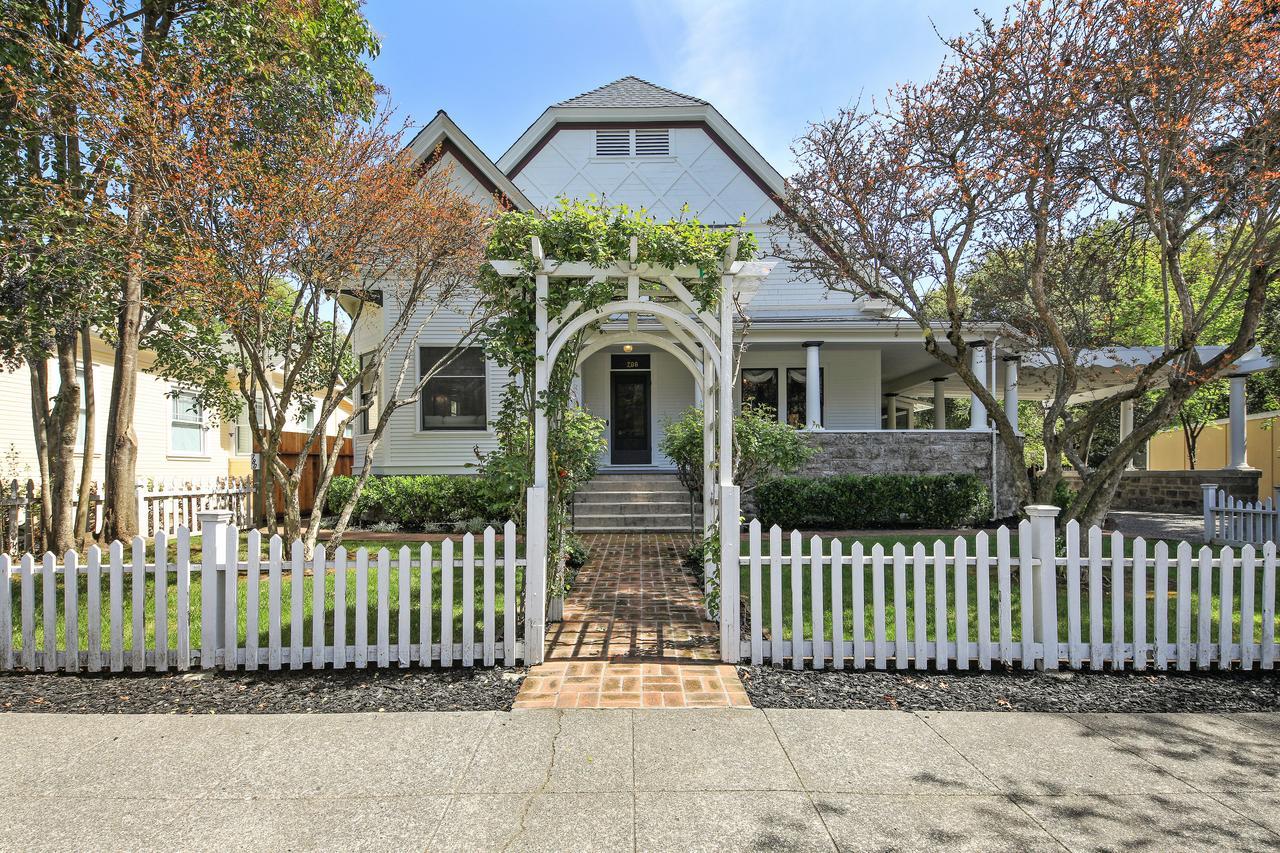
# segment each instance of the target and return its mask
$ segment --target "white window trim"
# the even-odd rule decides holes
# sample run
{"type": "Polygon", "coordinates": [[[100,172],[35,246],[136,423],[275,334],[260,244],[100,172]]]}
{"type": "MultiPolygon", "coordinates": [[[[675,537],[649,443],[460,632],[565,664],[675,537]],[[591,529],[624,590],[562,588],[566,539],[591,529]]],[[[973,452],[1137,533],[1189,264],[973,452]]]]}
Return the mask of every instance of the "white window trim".
{"type": "Polygon", "coordinates": [[[211,430],[207,414],[202,405],[200,430],[201,440],[201,450],[197,452],[178,450],[173,447],[173,428],[175,421],[173,410],[173,404],[178,395],[185,394],[190,396],[191,392],[176,388],[165,396],[168,412],[166,424],[167,446],[166,457],[170,459],[191,459],[206,460],[213,459],[209,444],[209,435],[211,430]]]}
{"type": "MultiPolygon", "coordinates": [[[[469,435],[473,436],[484,435],[495,435],[490,392],[492,379],[492,367],[487,355],[484,360],[484,369],[485,391],[484,395],[485,415],[485,425],[483,429],[471,428],[448,428],[422,429],[422,402],[421,397],[414,409],[415,435],[469,435]]],[[[418,343],[414,346],[418,350],[416,357],[415,385],[422,380],[422,369],[421,348],[436,346],[446,347],[451,345],[445,344],[418,343]]],[[[462,349],[478,348],[469,346],[462,349]]]]}

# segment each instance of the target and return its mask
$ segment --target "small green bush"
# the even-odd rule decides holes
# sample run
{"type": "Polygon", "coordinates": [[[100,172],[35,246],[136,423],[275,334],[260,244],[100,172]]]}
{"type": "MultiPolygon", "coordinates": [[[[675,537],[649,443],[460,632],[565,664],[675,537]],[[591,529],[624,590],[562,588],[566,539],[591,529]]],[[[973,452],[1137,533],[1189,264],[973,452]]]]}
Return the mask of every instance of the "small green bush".
{"type": "Polygon", "coordinates": [[[989,519],[991,505],[988,489],[979,478],[968,474],[948,475],[848,475],[816,478],[804,477],[782,477],[763,482],[755,492],[758,519],[766,526],[776,524],[785,528],[826,529],[875,529],[905,527],[955,528],[977,524],[989,519]]]}
{"type": "MultiPolygon", "coordinates": [[[[403,476],[370,477],[363,489],[353,512],[353,522],[359,525],[374,523],[394,523],[405,529],[418,531],[442,527],[473,529],[478,518],[492,523],[506,521],[512,510],[509,498],[499,495],[497,489],[484,478],[464,475],[415,475],[403,476]]],[[[335,477],[329,491],[327,505],[330,512],[338,513],[354,488],[354,477],[335,477]]]]}

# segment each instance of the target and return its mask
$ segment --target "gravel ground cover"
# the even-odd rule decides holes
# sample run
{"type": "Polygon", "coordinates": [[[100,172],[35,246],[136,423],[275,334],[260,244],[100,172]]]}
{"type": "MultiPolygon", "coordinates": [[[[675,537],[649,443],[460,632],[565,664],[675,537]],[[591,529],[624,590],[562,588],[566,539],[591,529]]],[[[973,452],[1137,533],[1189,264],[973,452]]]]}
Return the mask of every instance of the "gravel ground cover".
{"type": "Polygon", "coordinates": [[[737,668],[753,706],[767,708],[866,709],[913,711],[1025,711],[1075,713],[1132,713],[1280,711],[1280,672],[1248,673],[1061,672],[1053,674],[1013,670],[965,673],[926,671],[895,672],[863,671],[798,671],[750,666],[737,668]]]}
{"type": "Polygon", "coordinates": [[[479,710],[510,710],[526,670],[522,668],[469,669],[337,670],[282,672],[204,672],[127,675],[12,674],[0,676],[0,712],[179,714],[234,714],[323,713],[479,710]]]}

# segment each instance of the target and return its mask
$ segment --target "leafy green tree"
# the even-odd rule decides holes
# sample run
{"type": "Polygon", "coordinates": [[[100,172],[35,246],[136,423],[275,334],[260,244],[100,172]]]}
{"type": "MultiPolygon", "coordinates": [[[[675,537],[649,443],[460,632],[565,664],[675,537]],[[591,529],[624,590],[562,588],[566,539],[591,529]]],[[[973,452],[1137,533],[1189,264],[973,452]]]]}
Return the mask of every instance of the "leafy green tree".
{"type": "MultiPolygon", "coordinates": [[[[81,390],[75,379],[73,329],[84,339],[91,328],[105,335],[116,349],[107,423],[105,537],[126,538],[137,529],[133,491],[138,446],[133,424],[140,350],[152,342],[162,343],[179,323],[199,320],[175,315],[161,296],[179,242],[156,197],[187,165],[180,140],[198,136],[215,125],[228,98],[257,102],[256,124],[240,127],[242,144],[253,147],[267,134],[296,132],[308,126],[303,117],[355,110],[367,116],[372,108],[374,85],[363,61],[377,52],[377,41],[354,0],[140,0],[106,3],[54,0],[0,0],[0,118],[5,130],[0,157],[0,223],[4,223],[3,306],[9,325],[27,331],[25,360],[36,373],[41,347],[56,353],[61,383],[52,410],[32,412],[38,447],[43,444],[42,475],[54,495],[70,495],[67,447],[73,444],[81,390]],[[64,271],[73,257],[76,271],[68,294],[64,271]]],[[[52,511],[54,538],[63,542],[66,509],[52,511]]],[[[33,397],[49,400],[39,377],[33,374],[33,397]]]]}

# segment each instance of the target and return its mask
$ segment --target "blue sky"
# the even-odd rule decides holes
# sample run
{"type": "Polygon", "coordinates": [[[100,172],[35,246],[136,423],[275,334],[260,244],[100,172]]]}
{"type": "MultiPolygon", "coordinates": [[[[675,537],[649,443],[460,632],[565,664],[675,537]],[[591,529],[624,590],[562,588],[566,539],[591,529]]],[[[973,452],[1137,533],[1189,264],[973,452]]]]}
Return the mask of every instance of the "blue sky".
{"type": "Polygon", "coordinates": [[[711,101],[784,175],[791,171],[790,144],[809,122],[833,115],[840,108],[879,95],[898,81],[927,79],[944,55],[937,33],[963,33],[976,23],[974,8],[999,15],[1003,0],[848,0],[842,3],[753,0],[593,0],[424,3],[420,0],[369,0],[364,10],[384,42],[373,68],[377,80],[389,90],[393,103],[420,125],[442,108],[495,160],[547,106],[629,74],[711,101]]]}

